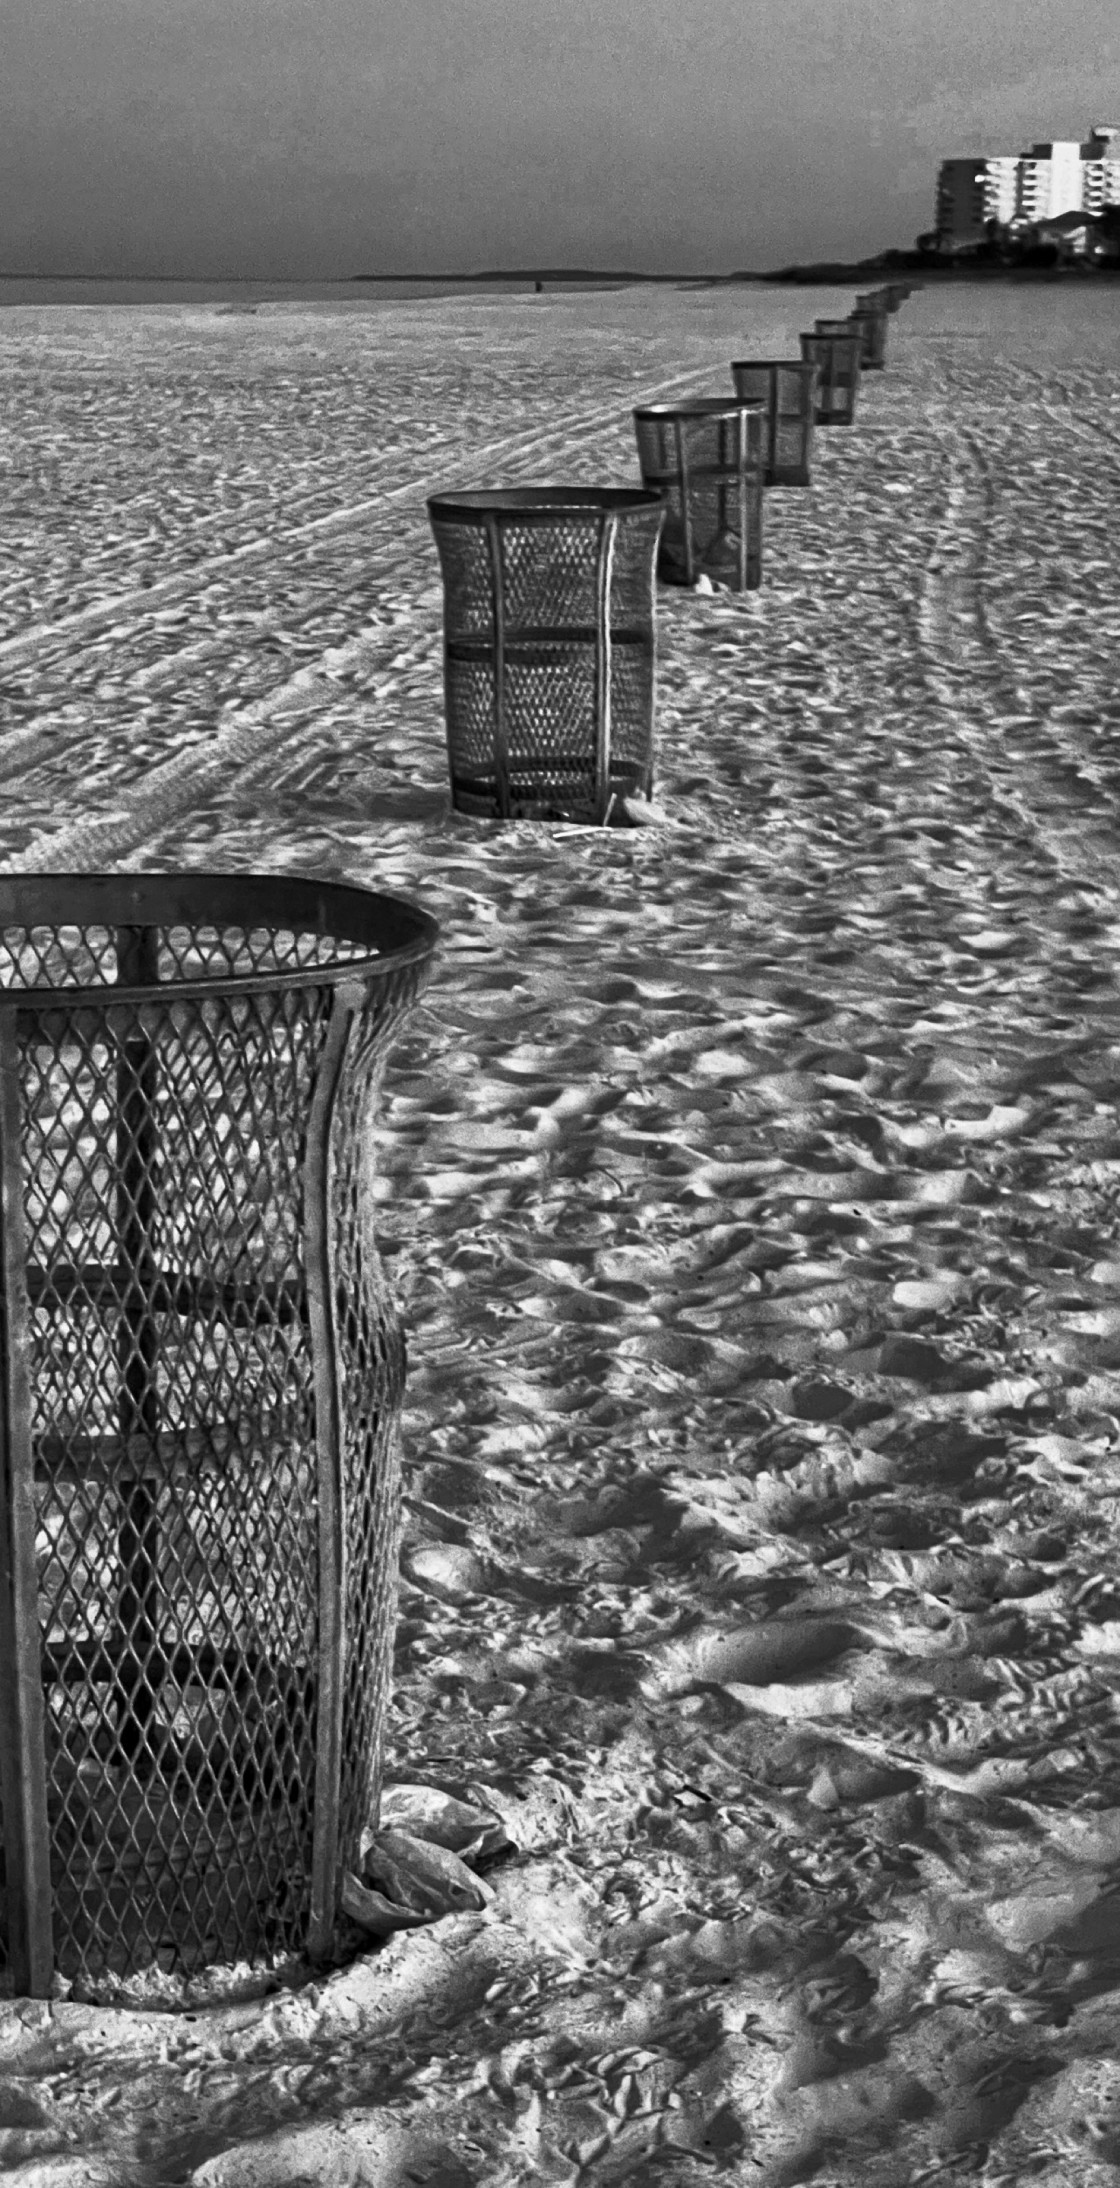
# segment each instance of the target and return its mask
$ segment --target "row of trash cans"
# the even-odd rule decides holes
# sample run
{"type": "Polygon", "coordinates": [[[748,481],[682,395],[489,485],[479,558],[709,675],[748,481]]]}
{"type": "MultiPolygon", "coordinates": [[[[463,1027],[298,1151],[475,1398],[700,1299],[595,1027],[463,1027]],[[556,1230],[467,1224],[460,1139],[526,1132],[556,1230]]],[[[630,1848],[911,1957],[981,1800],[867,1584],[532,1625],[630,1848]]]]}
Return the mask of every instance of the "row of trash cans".
{"type": "MultiPolygon", "coordinates": [[[[395,1430],[403,1388],[403,1340],[377,1257],[371,1131],[386,1048],[428,977],[439,930],[427,913],[399,899],[308,879],[195,875],[0,875],[0,1971],[16,1995],[124,1996],[138,1979],[336,1952],[345,1884],[377,1809],[395,1610],[399,1501],[395,1430]]],[[[473,811],[562,810],[603,821],[613,796],[651,786],[654,560],[665,524],[670,570],[689,583],[697,526],[739,583],[750,582],[749,521],[764,479],[807,475],[808,409],[823,387],[817,358],[736,365],[751,393],[679,413],[655,405],[638,415],[657,489],[550,488],[436,497],[430,505],[445,576],[448,711],[455,801],[473,811]],[[693,459],[693,432],[712,453],[707,468],[693,459]]]]}
{"type": "Polygon", "coordinates": [[[885,365],[887,319],[911,291],[900,283],[863,296],[845,320],[819,319],[800,339],[801,359],[744,359],[730,366],[735,394],[643,406],[633,412],[642,488],[550,486],[435,495],[427,504],[443,573],[445,710],[452,804],[476,816],[605,823],[626,813],[627,800],[652,796],[654,748],[655,576],[666,584],[694,587],[701,578],[735,591],[755,590],[763,580],[764,489],[809,486],[814,430],[853,423],[863,371],[885,365]]]}

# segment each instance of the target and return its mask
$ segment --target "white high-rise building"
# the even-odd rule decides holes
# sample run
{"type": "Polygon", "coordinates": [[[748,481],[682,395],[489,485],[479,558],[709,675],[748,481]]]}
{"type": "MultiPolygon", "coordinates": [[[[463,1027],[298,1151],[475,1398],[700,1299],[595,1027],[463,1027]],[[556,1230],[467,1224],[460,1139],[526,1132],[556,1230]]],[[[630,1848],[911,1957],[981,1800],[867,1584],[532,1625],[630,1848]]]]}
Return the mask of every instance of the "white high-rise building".
{"type": "Polygon", "coordinates": [[[1082,172],[1081,145],[1075,140],[1037,143],[1020,159],[1017,213],[1028,221],[1044,220],[1072,210],[1080,210],[1082,205],[1082,172]]]}
{"type": "Polygon", "coordinates": [[[944,246],[960,248],[983,241],[989,220],[1008,226],[1041,223],[1070,211],[1098,212],[1105,206],[1120,204],[1120,129],[1109,124],[1095,124],[1085,142],[1054,140],[1036,143],[1025,154],[959,158],[943,162],[939,173],[935,224],[944,246]]]}
{"type": "Polygon", "coordinates": [[[1019,160],[1014,156],[997,156],[985,160],[984,203],[985,219],[994,219],[1006,225],[1013,219],[1017,197],[1019,160]]]}
{"type": "Polygon", "coordinates": [[[1083,182],[1082,204],[1086,210],[1098,212],[1105,207],[1120,204],[1120,126],[1100,123],[1092,126],[1088,139],[1080,148],[1083,182]]]}

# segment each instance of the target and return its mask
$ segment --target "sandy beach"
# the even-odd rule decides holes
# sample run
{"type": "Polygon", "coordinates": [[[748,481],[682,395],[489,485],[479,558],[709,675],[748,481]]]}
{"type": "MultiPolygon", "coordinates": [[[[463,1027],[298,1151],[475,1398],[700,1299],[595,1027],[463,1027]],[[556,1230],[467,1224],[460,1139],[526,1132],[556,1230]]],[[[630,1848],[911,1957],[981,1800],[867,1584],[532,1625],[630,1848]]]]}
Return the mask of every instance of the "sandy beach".
{"type": "Polygon", "coordinates": [[[696,2188],[715,2179],[774,2187],[1109,2187],[1120,2168],[1120,979],[1116,292],[1072,279],[1051,286],[931,288],[902,307],[852,428],[818,435],[812,489],[767,495],[764,586],[753,595],[659,593],[658,824],[632,830],[470,820],[448,809],[438,567],[423,500],[438,488],[538,480],[638,483],[630,406],[680,391],[730,394],[733,356],[797,354],[797,330],[852,303],[850,289],[659,290],[390,303],[13,307],[0,314],[0,859],[9,870],[213,867],[323,874],[411,894],[443,922],[441,963],[389,1066],[379,1136],[383,1254],[407,1318],[406,1533],[389,1780],[438,1786],[496,1809],[518,1851],[491,1870],[488,1906],[398,1937],[308,1989],[189,2016],[0,2002],[0,2169],[25,2188],[696,2188]]]}

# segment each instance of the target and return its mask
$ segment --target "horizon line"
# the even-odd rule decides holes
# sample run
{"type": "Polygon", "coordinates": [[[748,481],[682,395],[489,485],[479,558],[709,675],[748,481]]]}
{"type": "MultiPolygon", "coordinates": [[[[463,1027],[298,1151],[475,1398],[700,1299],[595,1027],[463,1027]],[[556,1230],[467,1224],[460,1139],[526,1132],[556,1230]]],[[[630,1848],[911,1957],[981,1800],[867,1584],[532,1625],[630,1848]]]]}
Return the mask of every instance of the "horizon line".
{"type": "Polygon", "coordinates": [[[346,284],[361,281],[463,281],[489,279],[525,280],[588,277],[602,279],[665,280],[683,278],[712,279],[742,278],[741,272],[721,273],[706,269],[675,269],[653,271],[625,268],[565,267],[547,266],[540,268],[491,268],[426,272],[403,271],[313,274],[249,273],[210,272],[199,276],[165,271],[155,273],[89,272],[51,270],[42,273],[0,268],[0,280],[41,280],[157,282],[172,281],[193,285],[216,281],[235,283],[252,281],[282,283],[316,282],[346,284]]]}

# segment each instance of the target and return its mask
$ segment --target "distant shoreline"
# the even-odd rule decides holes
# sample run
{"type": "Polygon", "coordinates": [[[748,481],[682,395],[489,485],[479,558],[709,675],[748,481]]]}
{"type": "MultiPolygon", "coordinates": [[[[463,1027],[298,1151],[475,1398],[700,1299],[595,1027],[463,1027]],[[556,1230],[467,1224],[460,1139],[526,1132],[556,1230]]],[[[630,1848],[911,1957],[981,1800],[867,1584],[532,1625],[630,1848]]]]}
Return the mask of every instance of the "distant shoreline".
{"type": "MultiPolygon", "coordinates": [[[[942,284],[1005,282],[1027,284],[1113,279],[1120,275],[1120,264],[1069,262],[1040,266],[1000,264],[969,259],[936,261],[898,250],[872,260],[807,262],[762,271],[738,270],[727,273],[676,271],[649,273],[629,269],[566,267],[484,269],[467,273],[360,273],[316,279],[286,276],[45,274],[17,273],[0,269],[0,305],[34,301],[44,290],[163,292],[197,292],[201,302],[240,299],[255,291],[253,304],[305,298],[343,302],[360,291],[395,291],[403,294],[581,290],[591,291],[650,286],[713,291],[740,286],[873,287],[894,281],[942,284]]],[[[93,302],[114,301],[104,294],[93,302]]]]}
{"type": "Polygon", "coordinates": [[[720,274],[692,271],[649,273],[625,269],[546,268],[492,269],[468,273],[421,274],[411,273],[359,273],[347,277],[355,283],[384,281],[422,283],[434,281],[464,283],[542,283],[552,285],[580,283],[633,285],[668,284],[722,285],[728,283],[763,280],[769,277],[751,272],[720,274]]]}
{"type": "Polygon", "coordinates": [[[718,274],[690,271],[659,273],[577,268],[497,269],[468,272],[385,272],[342,275],[228,274],[220,273],[192,276],[164,272],[143,274],[54,272],[36,273],[0,269],[0,281],[53,284],[190,286],[195,287],[274,286],[280,287],[347,286],[361,283],[426,285],[525,284],[540,281],[550,284],[593,283],[634,285],[652,283],[692,283],[703,285],[768,279],[764,275],[745,272],[718,274]]]}
{"type": "Polygon", "coordinates": [[[415,284],[438,281],[466,284],[619,285],[669,285],[698,287],[721,287],[748,283],[830,286],[851,281],[887,283],[915,276],[922,281],[960,279],[1034,281],[1105,276],[1120,273],[1120,265],[1076,261],[1044,266],[994,263],[969,259],[934,261],[915,252],[896,252],[863,261],[850,262],[828,261],[797,264],[761,271],[739,270],[728,273],[667,272],[646,273],[625,269],[609,270],[584,268],[494,269],[468,274],[355,274],[348,278],[355,283],[397,282],[415,284]]]}

